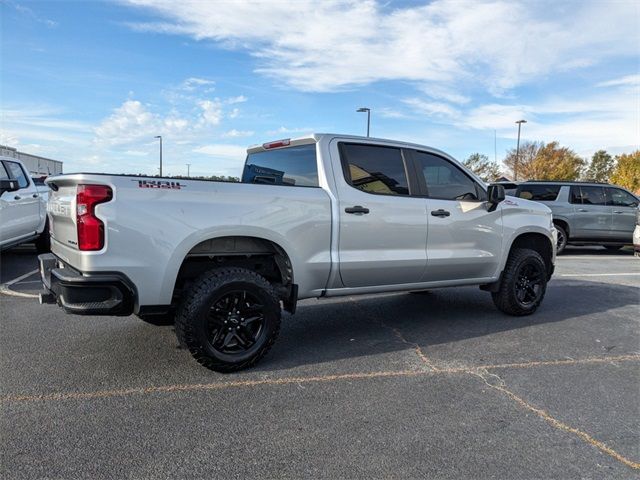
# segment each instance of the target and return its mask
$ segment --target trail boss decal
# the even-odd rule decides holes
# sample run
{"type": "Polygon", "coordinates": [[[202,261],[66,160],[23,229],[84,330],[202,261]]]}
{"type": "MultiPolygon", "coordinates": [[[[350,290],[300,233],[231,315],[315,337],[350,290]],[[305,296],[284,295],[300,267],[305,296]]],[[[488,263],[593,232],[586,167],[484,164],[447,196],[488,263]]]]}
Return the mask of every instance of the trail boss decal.
{"type": "Polygon", "coordinates": [[[186,187],[186,185],[183,185],[178,182],[174,181],[156,180],[132,180],[138,182],[138,188],[159,189],[171,189],[178,190],[186,187]]]}

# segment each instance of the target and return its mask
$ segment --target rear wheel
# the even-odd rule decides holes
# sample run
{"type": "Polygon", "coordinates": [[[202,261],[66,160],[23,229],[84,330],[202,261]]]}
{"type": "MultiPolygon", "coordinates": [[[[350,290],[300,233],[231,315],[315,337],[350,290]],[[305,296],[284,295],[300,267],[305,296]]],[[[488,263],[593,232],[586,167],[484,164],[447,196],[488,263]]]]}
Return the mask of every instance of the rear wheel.
{"type": "Polygon", "coordinates": [[[547,273],[545,264],[542,258],[536,251],[529,249],[515,249],[510,254],[503,275],[499,290],[491,295],[497,308],[508,315],[522,316],[534,313],[544,298],[547,282],[547,273]]]}
{"type": "Polygon", "coordinates": [[[252,271],[241,268],[228,268],[209,271],[197,279],[190,288],[180,308],[175,320],[176,333],[181,344],[185,345],[197,361],[207,368],[221,372],[231,372],[246,368],[254,364],[268,352],[277,337],[280,327],[281,314],[279,301],[270,283],[263,277],[252,271]]]}
{"type": "Polygon", "coordinates": [[[567,244],[568,237],[565,228],[558,224],[555,224],[555,228],[557,229],[557,243],[556,245],[557,249],[556,253],[559,254],[564,250],[567,244]]]}

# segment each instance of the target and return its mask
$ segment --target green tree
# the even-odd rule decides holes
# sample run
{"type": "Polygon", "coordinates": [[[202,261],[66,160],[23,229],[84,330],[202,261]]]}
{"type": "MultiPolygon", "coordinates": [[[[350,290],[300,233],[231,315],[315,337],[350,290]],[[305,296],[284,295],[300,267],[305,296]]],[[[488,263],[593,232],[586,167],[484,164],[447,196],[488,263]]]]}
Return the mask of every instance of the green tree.
{"type": "Polygon", "coordinates": [[[537,142],[525,141],[520,144],[519,154],[517,161],[517,173],[516,170],[516,149],[514,148],[508,150],[504,162],[511,177],[515,180],[523,180],[534,179],[535,175],[532,169],[532,165],[540,149],[545,146],[543,142],[537,142]]]}
{"type": "Polygon", "coordinates": [[[590,181],[603,182],[608,182],[615,165],[613,157],[604,150],[599,150],[593,154],[591,161],[588,168],[585,173],[585,179],[590,181]]]}
{"type": "Polygon", "coordinates": [[[491,182],[500,177],[500,168],[498,164],[489,160],[488,156],[478,153],[474,153],[464,160],[463,164],[486,182],[491,182]]]}
{"type": "Polygon", "coordinates": [[[557,141],[555,141],[541,147],[538,151],[536,156],[531,164],[531,169],[532,178],[539,180],[576,180],[580,177],[585,161],[572,150],[566,147],[561,147],[557,141]]]}
{"type": "Polygon", "coordinates": [[[623,154],[616,156],[616,164],[610,177],[610,182],[623,187],[637,194],[640,194],[640,150],[637,150],[629,154],[623,154]]]}

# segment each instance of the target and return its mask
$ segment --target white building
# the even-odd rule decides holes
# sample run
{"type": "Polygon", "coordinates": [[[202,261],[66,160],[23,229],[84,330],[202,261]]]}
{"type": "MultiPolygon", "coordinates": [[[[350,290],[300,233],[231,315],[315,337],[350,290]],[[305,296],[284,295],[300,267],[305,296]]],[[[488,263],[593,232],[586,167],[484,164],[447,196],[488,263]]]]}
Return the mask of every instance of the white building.
{"type": "Polygon", "coordinates": [[[57,174],[61,174],[63,170],[63,162],[42,157],[18,151],[16,148],[0,145],[0,155],[16,158],[22,161],[28,170],[31,176],[47,176],[57,174]]]}

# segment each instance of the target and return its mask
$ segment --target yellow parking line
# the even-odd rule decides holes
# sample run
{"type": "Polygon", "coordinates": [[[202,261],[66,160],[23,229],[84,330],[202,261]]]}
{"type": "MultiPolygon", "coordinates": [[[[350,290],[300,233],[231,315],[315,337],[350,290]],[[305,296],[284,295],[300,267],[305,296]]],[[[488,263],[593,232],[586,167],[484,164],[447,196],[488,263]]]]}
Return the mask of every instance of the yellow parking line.
{"type": "Polygon", "coordinates": [[[534,413],[554,427],[558,429],[577,436],[589,444],[597,448],[604,453],[626,465],[634,469],[640,469],[640,463],[629,459],[620,454],[602,442],[595,439],[585,432],[576,428],[570,426],[561,421],[556,419],[545,411],[532,405],[520,397],[503,386],[499,385],[494,385],[488,382],[485,378],[481,376],[487,385],[491,388],[501,392],[516,402],[522,407],[534,413]]]}
{"type": "Polygon", "coordinates": [[[203,384],[183,384],[97,391],[91,392],[74,392],[27,395],[12,395],[0,397],[0,403],[7,403],[85,399],[93,399],[160,393],[218,390],[243,387],[250,387],[266,385],[284,385],[304,383],[316,383],[343,380],[354,380],[393,377],[402,377],[422,375],[430,373],[423,371],[404,370],[402,371],[384,371],[301,377],[290,377],[271,379],[222,382],[203,384]]]}

